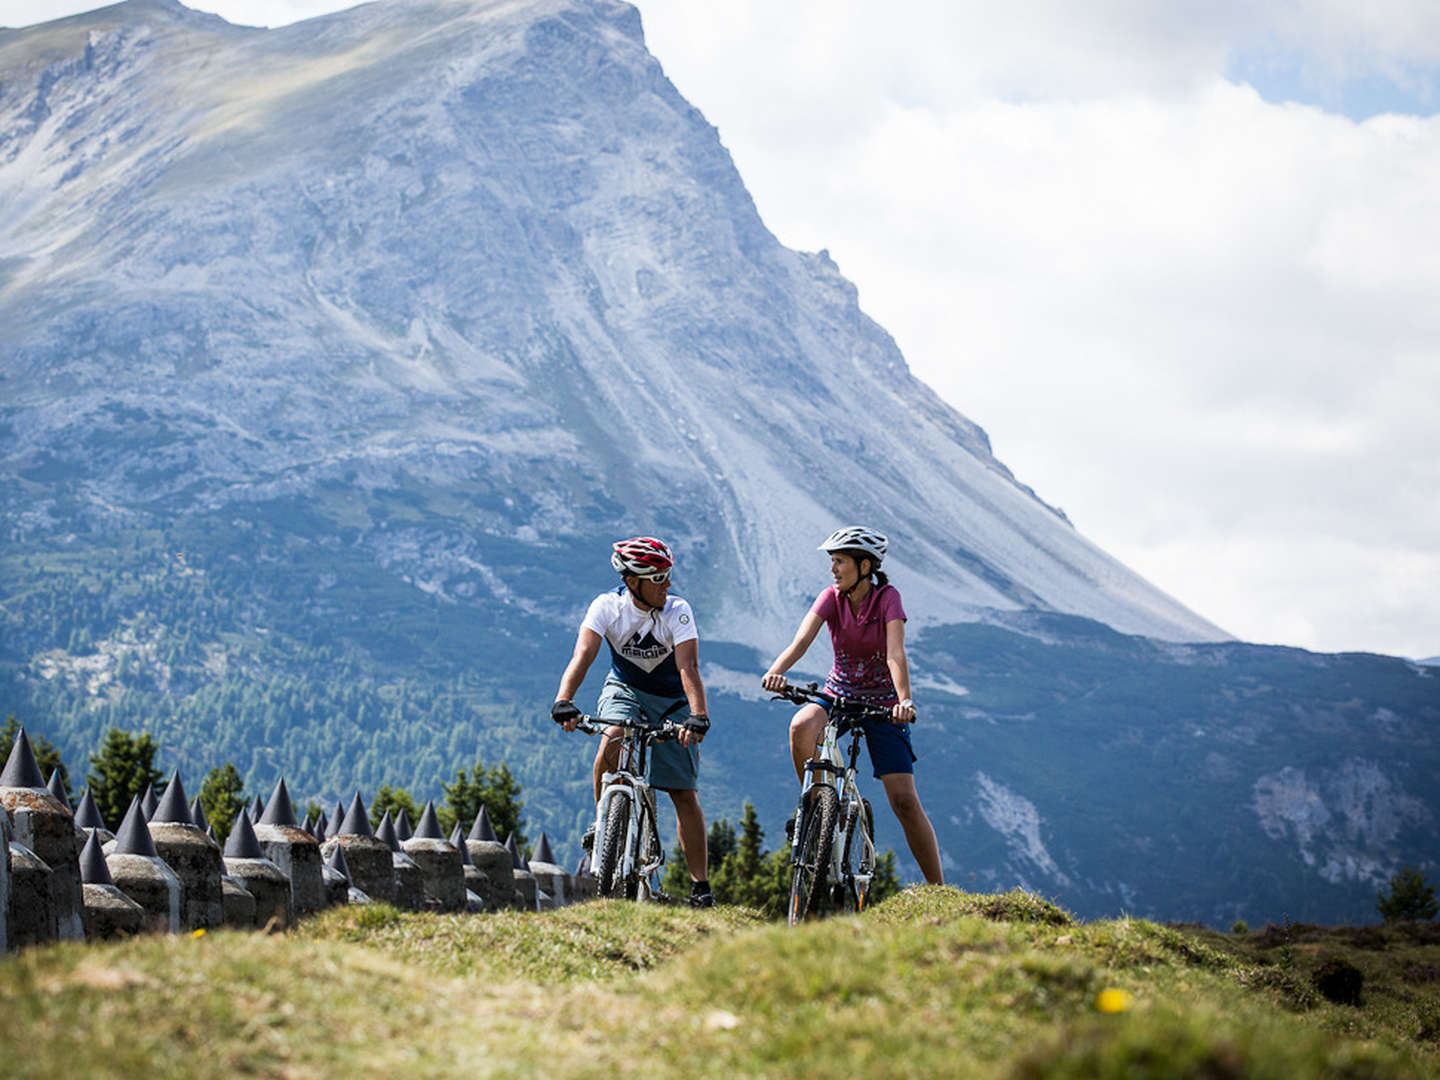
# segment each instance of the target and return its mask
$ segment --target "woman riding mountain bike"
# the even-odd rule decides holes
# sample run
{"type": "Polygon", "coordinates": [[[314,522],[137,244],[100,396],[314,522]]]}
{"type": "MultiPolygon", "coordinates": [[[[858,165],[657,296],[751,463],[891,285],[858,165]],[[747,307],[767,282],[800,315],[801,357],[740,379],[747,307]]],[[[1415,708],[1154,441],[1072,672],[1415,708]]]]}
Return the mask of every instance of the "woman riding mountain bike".
{"type": "MultiPolygon", "coordinates": [[[[777,693],[789,686],[784,674],[805,655],[822,626],[829,627],[835,659],[825,685],[826,692],[837,697],[890,708],[890,720],[864,719],[865,741],[875,776],[881,781],[892,809],[901,824],[908,846],[927,882],[941,885],[943,877],[937,839],[917,793],[914,778],[914,754],[907,725],[915,718],[904,640],[905,614],[900,595],[880,568],[888,549],[885,535],[863,526],[848,526],[833,533],[818,549],[830,554],[833,585],[823,590],[801,622],[790,645],[777,657],[761,680],[764,689],[777,693]]],[[[803,784],[805,765],[825,727],[828,714],[823,704],[811,703],[797,710],[790,723],[789,746],[797,776],[803,784]]]]}

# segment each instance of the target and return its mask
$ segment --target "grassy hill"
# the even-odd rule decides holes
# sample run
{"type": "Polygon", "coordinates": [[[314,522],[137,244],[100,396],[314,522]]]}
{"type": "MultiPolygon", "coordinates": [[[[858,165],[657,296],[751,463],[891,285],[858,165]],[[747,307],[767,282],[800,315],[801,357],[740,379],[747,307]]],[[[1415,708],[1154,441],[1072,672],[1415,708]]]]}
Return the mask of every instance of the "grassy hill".
{"type": "Polygon", "coordinates": [[[1131,919],[1083,923],[1029,894],[977,895],[920,887],[855,918],[838,918],[792,931],[731,907],[706,912],[597,902],[539,916],[504,913],[481,917],[405,915],[383,907],[334,910],[286,935],[233,934],[148,938],[108,946],[55,946],[0,960],[0,1045],[27,1049],[6,1061],[6,1076],[310,1077],[348,1074],[429,1077],[615,1076],[639,1070],[653,1076],[1130,1077],[1384,1078],[1435,1075],[1440,1068],[1440,925],[1327,931],[1297,926],[1233,936],[1171,928],[1131,919]],[[1364,975],[1359,1005],[1331,1003],[1313,985],[1314,972],[1338,958],[1364,975]]]}

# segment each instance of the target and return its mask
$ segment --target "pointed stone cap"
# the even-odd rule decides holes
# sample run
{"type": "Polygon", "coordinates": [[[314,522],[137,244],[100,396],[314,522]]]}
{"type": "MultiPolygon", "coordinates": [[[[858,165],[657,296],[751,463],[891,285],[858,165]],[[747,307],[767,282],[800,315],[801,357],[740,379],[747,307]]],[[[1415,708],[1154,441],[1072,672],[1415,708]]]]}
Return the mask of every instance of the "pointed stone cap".
{"type": "Polygon", "coordinates": [[[332,838],[340,834],[342,825],[346,818],[346,812],[342,803],[338,800],[330,816],[327,828],[326,838],[332,838]]]}
{"type": "Polygon", "coordinates": [[[317,840],[323,841],[326,837],[328,832],[329,826],[328,820],[324,812],[320,811],[313,825],[311,831],[317,840]]]}
{"type": "MultiPolygon", "coordinates": [[[[444,835],[439,825],[432,800],[427,802],[422,814],[418,825],[413,834],[416,838],[445,840],[444,835]]],[[[402,818],[404,813],[402,808],[402,818]]]]}
{"type": "Polygon", "coordinates": [[[409,839],[413,836],[413,830],[410,822],[408,818],[408,814],[404,807],[401,807],[394,821],[398,840],[403,841],[409,839]]]}
{"type": "Polygon", "coordinates": [[[265,811],[265,807],[257,793],[249,808],[252,824],[259,823],[265,811]]]}
{"type": "Polygon", "coordinates": [[[337,843],[326,861],[326,865],[343,875],[347,881],[352,881],[351,872],[343,848],[337,843]]]}
{"type": "Polygon", "coordinates": [[[243,814],[237,816],[224,848],[224,858],[237,858],[256,859],[265,857],[248,817],[243,814]]]}
{"type": "Polygon", "coordinates": [[[278,781],[258,823],[273,826],[297,826],[298,824],[288,790],[282,777],[278,781]]]}
{"type": "Polygon", "coordinates": [[[147,820],[154,812],[159,802],[158,796],[155,793],[151,784],[147,784],[147,787],[140,797],[141,801],[142,812],[147,820]]]}
{"type": "Polygon", "coordinates": [[[493,829],[485,806],[482,804],[469,834],[468,838],[480,842],[498,842],[498,838],[493,829]]]}
{"type": "Polygon", "coordinates": [[[394,853],[401,850],[393,822],[387,809],[375,831],[375,836],[387,844],[394,853]]]}
{"type": "MultiPolygon", "coordinates": [[[[207,824],[205,828],[205,833],[210,839],[218,844],[219,843],[213,825],[207,824]]],[[[240,817],[245,815],[236,815],[240,817]]]]}
{"type": "Polygon", "coordinates": [[[148,829],[142,802],[138,796],[133,801],[117,832],[114,846],[112,850],[112,854],[132,854],[153,857],[158,856],[148,829]]]}
{"type": "Polygon", "coordinates": [[[511,853],[513,869],[528,869],[526,861],[523,856],[512,832],[508,837],[504,845],[511,853]]]}
{"type": "Polygon", "coordinates": [[[104,855],[98,832],[92,830],[81,853],[79,862],[82,884],[113,884],[104,855]]]}
{"type": "Polygon", "coordinates": [[[349,810],[345,814],[336,835],[350,835],[371,836],[376,835],[370,824],[363,800],[357,790],[352,800],[349,810]]]}
{"type": "Polygon", "coordinates": [[[548,842],[547,836],[543,831],[531,861],[545,863],[553,865],[558,865],[548,842]]]}
{"type": "Polygon", "coordinates": [[[194,824],[189,812],[188,803],[177,768],[154,810],[150,815],[149,820],[154,823],[163,823],[194,824]]]}
{"type": "Polygon", "coordinates": [[[73,809],[70,803],[63,780],[58,769],[52,771],[46,787],[57,800],[68,809],[73,809]]]}
{"type": "Polygon", "coordinates": [[[23,727],[19,731],[6,764],[0,775],[0,787],[19,788],[36,788],[45,789],[46,784],[27,735],[23,727]]]}
{"type": "Polygon", "coordinates": [[[586,878],[591,876],[589,857],[582,850],[582,852],[573,874],[574,878],[586,878]]]}
{"type": "Polygon", "coordinates": [[[458,821],[449,837],[449,842],[456,847],[461,856],[462,865],[473,865],[465,840],[464,832],[458,821]]]}
{"type": "Polygon", "coordinates": [[[197,797],[190,802],[189,811],[192,823],[203,830],[209,829],[209,822],[197,797]]]}
{"type": "Polygon", "coordinates": [[[87,787],[75,812],[75,822],[77,826],[84,828],[107,830],[106,826],[91,793],[87,787]]]}

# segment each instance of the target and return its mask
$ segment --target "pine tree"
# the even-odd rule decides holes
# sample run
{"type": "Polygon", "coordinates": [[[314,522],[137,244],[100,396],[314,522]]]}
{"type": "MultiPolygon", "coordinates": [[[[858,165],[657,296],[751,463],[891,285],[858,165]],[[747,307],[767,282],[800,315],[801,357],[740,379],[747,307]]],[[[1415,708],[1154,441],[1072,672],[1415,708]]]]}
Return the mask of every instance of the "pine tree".
{"type": "Polygon", "coordinates": [[[528,842],[524,831],[523,802],[520,785],[503,762],[488,768],[478,759],[469,773],[462,769],[457,771],[455,783],[442,783],[444,802],[437,813],[443,830],[450,830],[457,822],[468,828],[478,813],[481,805],[485,806],[494,831],[501,839],[513,834],[518,845],[524,848],[528,842]]]}
{"type": "Polygon", "coordinates": [[[419,820],[420,812],[412,795],[404,787],[394,788],[387,784],[381,786],[369,809],[372,826],[378,826],[385,813],[389,811],[392,821],[397,818],[400,810],[405,810],[412,825],[419,820]]]}
{"type": "Polygon", "coordinates": [[[243,781],[235,765],[228,762],[223,766],[212,769],[204,778],[198,796],[200,804],[217,837],[223,843],[240,811],[248,802],[243,793],[243,781]]]}
{"type": "Polygon", "coordinates": [[[148,733],[135,734],[112,727],[104,738],[99,752],[90,757],[91,772],[87,776],[88,787],[106,824],[113,828],[118,827],[135,796],[141,794],[148,785],[160,785],[164,779],[163,774],[153,765],[159,746],[148,733]]]}
{"type": "MultiPolygon", "coordinates": [[[[772,915],[776,906],[769,858],[763,848],[764,832],[752,803],[747,800],[744,806],[734,848],[717,871],[711,873],[712,890],[720,902],[751,907],[772,915]]],[[[785,897],[779,902],[779,910],[784,911],[785,897]]]]}
{"type": "Polygon", "coordinates": [[[1435,918],[1440,909],[1436,899],[1436,886],[1428,882],[1418,867],[1407,865],[1390,878],[1388,895],[1383,889],[1377,895],[1377,908],[1385,923],[1408,921],[1423,921],[1435,918]]]}
{"type": "MultiPolygon", "coordinates": [[[[57,748],[44,737],[28,730],[27,736],[43,776],[48,780],[52,773],[58,770],[67,794],[73,804],[74,792],[70,785],[68,771],[57,748]]],[[[22,726],[13,712],[8,717],[4,727],[0,729],[0,769],[7,762],[15,741],[22,726]]]]}

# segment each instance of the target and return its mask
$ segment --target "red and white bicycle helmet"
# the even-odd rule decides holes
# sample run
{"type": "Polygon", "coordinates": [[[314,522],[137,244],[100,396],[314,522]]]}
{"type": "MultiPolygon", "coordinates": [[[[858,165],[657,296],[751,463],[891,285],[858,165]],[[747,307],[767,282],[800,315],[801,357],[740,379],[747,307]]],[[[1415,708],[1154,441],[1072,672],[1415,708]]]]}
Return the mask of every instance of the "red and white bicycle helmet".
{"type": "Polygon", "coordinates": [[[674,567],[674,558],[669,548],[663,541],[653,537],[641,536],[618,541],[613,544],[611,563],[613,568],[622,575],[633,575],[645,579],[664,579],[674,567]]]}
{"type": "Polygon", "coordinates": [[[886,554],[888,541],[885,535],[863,526],[854,525],[835,530],[818,549],[830,553],[841,551],[858,551],[873,556],[877,564],[883,561],[886,554]]]}

